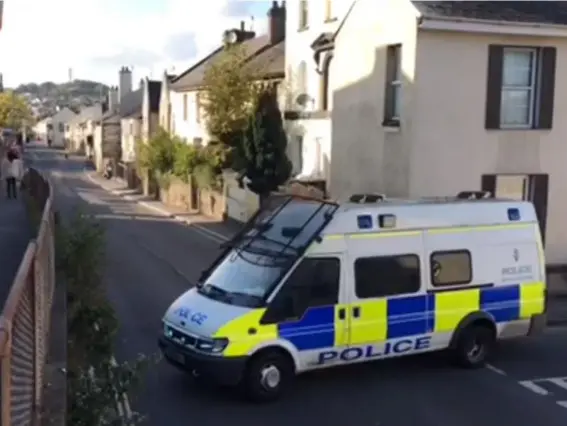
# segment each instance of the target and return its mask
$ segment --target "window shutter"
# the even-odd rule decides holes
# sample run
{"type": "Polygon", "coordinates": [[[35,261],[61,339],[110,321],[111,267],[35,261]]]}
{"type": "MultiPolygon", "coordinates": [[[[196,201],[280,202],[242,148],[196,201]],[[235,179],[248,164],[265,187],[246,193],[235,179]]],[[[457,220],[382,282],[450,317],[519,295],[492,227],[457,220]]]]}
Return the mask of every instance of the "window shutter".
{"type": "Polygon", "coordinates": [[[545,243],[545,237],[547,214],[548,197],[549,177],[547,174],[536,174],[530,176],[531,196],[531,202],[533,203],[536,213],[538,219],[543,242],[545,243]]]}
{"type": "Polygon", "coordinates": [[[552,129],[554,97],[556,58],[556,48],[552,47],[544,47],[542,50],[541,72],[540,103],[538,128],[543,129],[552,129]]]}
{"type": "Polygon", "coordinates": [[[503,55],[503,47],[496,45],[489,45],[487,80],[487,83],[485,113],[485,129],[500,129],[500,112],[501,102],[503,55]]]}
{"type": "Polygon", "coordinates": [[[493,197],[495,196],[496,184],[496,175],[482,175],[481,180],[481,190],[483,191],[487,191],[491,193],[493,197]]]}

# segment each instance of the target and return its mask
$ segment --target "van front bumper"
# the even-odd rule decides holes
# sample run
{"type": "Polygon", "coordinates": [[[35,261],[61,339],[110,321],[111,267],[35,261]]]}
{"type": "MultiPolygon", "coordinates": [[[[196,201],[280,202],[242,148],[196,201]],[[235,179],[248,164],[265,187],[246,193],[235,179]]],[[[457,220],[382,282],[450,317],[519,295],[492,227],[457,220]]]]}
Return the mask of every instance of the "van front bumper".
{"type": "Polygon", "coordinates": [[[241,380],[248,357],[224,357],[216,355],[210,355],[188,349],[180,346],[161,335],[158,339],[158,345],[165,359],[172,365],[183,371],[190,373],[195,373],[206,378],[208,378],[222,385],[233,386],[237,385],[241,380]]]}

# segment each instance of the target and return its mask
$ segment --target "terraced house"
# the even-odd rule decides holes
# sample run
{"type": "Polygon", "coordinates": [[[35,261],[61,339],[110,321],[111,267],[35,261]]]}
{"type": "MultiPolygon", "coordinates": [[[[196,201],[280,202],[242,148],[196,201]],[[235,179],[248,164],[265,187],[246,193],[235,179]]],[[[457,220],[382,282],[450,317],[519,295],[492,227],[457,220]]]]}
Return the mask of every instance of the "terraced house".
{"type": "MultiPolygon", "coordinates": [[[[220,58],[224,46],[220,44],[217,49],[185,71],[174,77],[164,74],[162,82],[162,102],[160,106],[160,124],[188,142],[196,145],[205,144],[209,141],[202,104],[204,78],[207,68],[220,58]]],[[[241,44],[248,54],[247,65],[255,70],[259,70],[257,77],[259,81],[277,83],[283,81],[285,73],[285,29],[286,9],[275,2],[269,12],[269,34],[256,36],[255,32],[247,30],[243,21],[240,28],[226,30],[223,36],[226,42],[241,44]]]]}
{"type": "Polygon", "coordinates": [[[357,0],[353,5],[334,41],[333,80],[332,162],[330,185],[332,195],[341,198],[354,192],[372,191],[400,197],[439,196],[453,195],[462,190],[485,189],[503,197],[530,200],[534,202],[544,233],[548,263],[567,263],[567,228],[563,225],[567,212],[567,168],[564,163],[567,156],[567,81],[563,76],[567,75],[567,5],[563,2],[449,2],[394,0],[387,1],[357,0]]]}

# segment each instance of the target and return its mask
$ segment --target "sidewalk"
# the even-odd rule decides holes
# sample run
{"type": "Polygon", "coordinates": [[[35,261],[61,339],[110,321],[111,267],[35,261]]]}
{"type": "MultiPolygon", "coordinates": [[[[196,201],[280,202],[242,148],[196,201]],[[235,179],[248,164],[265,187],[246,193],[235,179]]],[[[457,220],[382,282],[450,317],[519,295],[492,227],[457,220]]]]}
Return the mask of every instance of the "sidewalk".
{"type": "Polygon", "coordinates": [[[114,194],[135,202],[163,216],[165,216],[186,224],[201,232],[211,239],[216,241],[222,243],[228,240],[241,229],[242,224],[235,221],[218,222],[218,220],[207,217],[197,212],[188,212],[180,208],[176,208],[171,206],[167,206],[161,202],[143,195],[138,191],[129,189],[125,181],[119,178],[115,178],[107,180],[95,171],[87,171],[86,174],[88,179],[93,183],[114,194]]]}
{"type": "Polygon", "coordinates": [[[19,266],[32,235],[27,216],[24,204],[20,196],[18,200],[10,200],[5,198],[4,188],[0,188],[0,302],[2,309],[19,266]]]}

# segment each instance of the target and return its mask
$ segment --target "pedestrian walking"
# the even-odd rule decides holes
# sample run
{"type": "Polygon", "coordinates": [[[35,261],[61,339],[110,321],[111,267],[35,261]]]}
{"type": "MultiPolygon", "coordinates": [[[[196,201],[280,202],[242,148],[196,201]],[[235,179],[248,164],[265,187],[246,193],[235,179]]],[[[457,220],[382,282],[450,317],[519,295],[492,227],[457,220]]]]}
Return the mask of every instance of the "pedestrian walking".
{"type": "Polygon", "coordinates": [[[13,157],[15,157],[12,163],[12,172],[14,179],[13,188],[13,192],[14,198],[17,198],[17,192],[21,186],[21,183],[23,179],[24,173],[24,166],[22,158],[21,160],[21,155],[18,150],[18,153],[13,157]]]}
{"type": "Polygon", "coordinates": [[[7,198],[9,199],[15,197],[15,179],[13,175],[13,169],[12,164],[14,159],[14,155],[12,151],[8,150],[5,155],[2,159],[0,170],[1,177],[5,184],[7,198]]]}
{"type": "Polygon", "coordinates": [[[12,199],[17,199],[17,188],[19,183],[23,177],[23,163],[13,150],[9,150],[6,155],[2,160],[1,169],[1,176],[5,183],[7,198],[12,199]]]}

